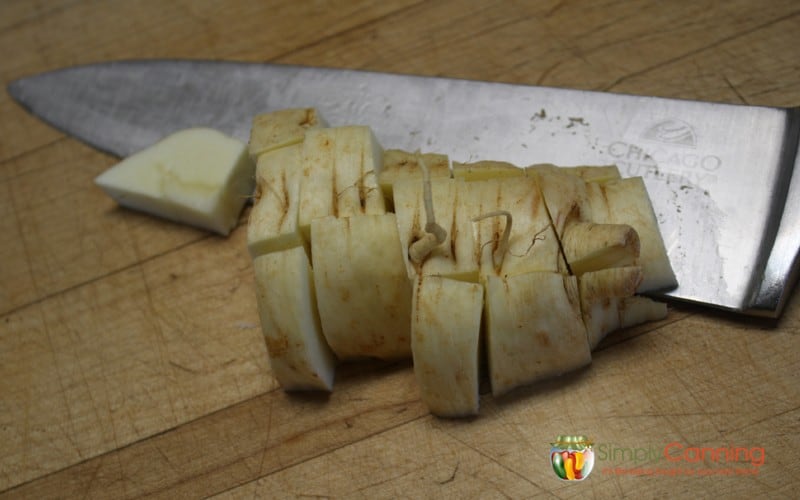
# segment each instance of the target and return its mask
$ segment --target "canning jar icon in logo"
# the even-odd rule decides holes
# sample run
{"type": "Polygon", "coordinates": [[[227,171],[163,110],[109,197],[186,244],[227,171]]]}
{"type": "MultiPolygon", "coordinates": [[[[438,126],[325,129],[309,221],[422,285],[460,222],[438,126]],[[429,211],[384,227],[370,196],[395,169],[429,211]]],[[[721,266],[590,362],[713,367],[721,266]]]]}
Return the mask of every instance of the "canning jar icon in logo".
{"type": "Polygon", "coordinates": [[[580,481],[588,477],[591,472],[594,465],[594,453],[592,449],[592,442],[588,440],[585,436],[559,435],[551,446],[550,453],[551,463],[554,471],[559,478],[566,481],[580,481]]]}

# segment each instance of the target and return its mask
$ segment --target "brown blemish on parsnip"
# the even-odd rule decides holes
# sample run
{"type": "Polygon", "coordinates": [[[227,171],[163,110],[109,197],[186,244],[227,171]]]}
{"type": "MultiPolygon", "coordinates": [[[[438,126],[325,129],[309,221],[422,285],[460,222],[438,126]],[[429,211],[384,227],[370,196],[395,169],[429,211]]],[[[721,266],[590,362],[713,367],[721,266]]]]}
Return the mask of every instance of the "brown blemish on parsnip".
{"type": "Polygon", "coordinates": [[[284,332],[278,330],[275,337],[267,336],[265,340],[268,351],[271,357],[277,358],[285,356],[289,350],[289,345],[288,338],[284,332]]]}

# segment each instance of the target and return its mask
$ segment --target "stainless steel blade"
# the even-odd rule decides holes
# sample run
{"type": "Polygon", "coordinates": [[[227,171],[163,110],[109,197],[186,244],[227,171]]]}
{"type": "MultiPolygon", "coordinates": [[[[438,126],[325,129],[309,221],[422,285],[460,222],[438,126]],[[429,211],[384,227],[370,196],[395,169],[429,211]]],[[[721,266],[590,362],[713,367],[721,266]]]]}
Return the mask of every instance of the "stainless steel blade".
{"type": "Polygon", "coordinates": [[[750,314],[779,316],[797,271],[800,240],[800,180],[791,174],[797,170],[800,110],[733,105],[497,83],[331,69],[215,61],[147,60],[115,62],[69,68],[19,80],[8,86],[12,96],[45,121],[102,150],[122,157],[149,145],[173,131],[190,126],[211,126],[246,141],[252,116],[269,110],[302,106],[317,107],[331,124],[369,124],[385,147],[443,152],[458,161],[485,159],[505,160],[520,165],[544,162],[567,165],[616,163],[625,176],[643,176],[651,196],[680,286],[663,295],[750,314]]]}

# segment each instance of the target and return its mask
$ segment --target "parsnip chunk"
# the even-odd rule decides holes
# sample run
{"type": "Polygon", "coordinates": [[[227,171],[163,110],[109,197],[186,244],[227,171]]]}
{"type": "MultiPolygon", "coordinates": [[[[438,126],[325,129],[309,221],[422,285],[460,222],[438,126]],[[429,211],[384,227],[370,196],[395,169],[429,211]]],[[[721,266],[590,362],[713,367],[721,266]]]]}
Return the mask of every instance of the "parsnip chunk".
{"type": "Polygon", "coordinates": [[[284,390],[332,390],[336,360],[322,335],[310,265],[304,249],[300,246],[290,249],[257,257],[253,260],[259,314],[273,373],[284,390]]]}
{"type": "Polygon", "coordinates": [[[520,176],[494,178],[466,183],[468,211],[473,219],[498,211],[507,212],[510,217],[492,217],[473,222],[475,251],[479,258],[481,276],[492,275],[512,276],[533,271],[547,271],[556,272],[564,268],[559,243],[550,221],[544,201],[534,178],[520,176]],[[502,242],[506,227],[510,220],[511,228],[504,255],[500,256],[496,252],[502,242]]]}
{"type": "Polygon", "coordinates": [[[259,157],[256,169],[256,189],[254,205],[250,212],[248,224],[248,248],[252,257],[305,244],[298,225],[298,212],[301,166],[301,144],[295,144],[263,153],[259,157]]]}
{"type": "Polygon", "coordinates": [[[421,276],[415,279],[412,315],[412,348],[415,374],[423,400],[435,415],[451,417],[473,415],[479,412],[479,344],[484,291],[482,285],[433,276],[421,276]]]}
{"type": "Polygon", "coordinates": [[[364,126],[346,126],[342,127],[307,130],[302,148],[302,172],[298,218],[301,231],[306,239],[310,238],[310,226],[314,219],[328,216],[345,217],[361,214],[381,214],[386,212],[384,196],[377,183],[383,161],[383,150],[370,129],[364,126]]]}
{"type": "Polygon", "coordinates": [[[412,290],[403,261],[394,213],[381,215],[362,215],[346,218],[327,217],[315,219],[311,222],[311,243],[314,278],[323,333],[328,343],[340,359],[374,358],[389,359],[408,357],[411,353],[410,331],[412,290]]]}
{"type": "Polygon", "coordinates": [[[177,132],[148,148],[128,157],[96,178],[95,183],[121,205],[175,221],[210,230],[226,236],[236,224],[240,213],[246,201],[252,194],[254,165],[248,156],[245,144],[220,132],[206,128],[193,128],[177,132]]]}
{"type": "MultiPolygon", "coordinates": [[[[399,180],[408,179],[414,179],[420,182],[423,176],[421,167],[419,166],[417,154],[397,149],[386,149],[383,156],[383,167],[378,178],[378,182],[387,201],[391,201],[393,197],[393,184],[399,180]]],[[[428,168],[431,178],[450,178],[449,160],[446,155],[431,153],[426,153],[420,155],[428,168]]]]}
{"type": "Polygon", "coordinates": [[[405,179],[397,181],[394,185],[394,200],[399,234],[404,260],[410,280],[419,275],[439,275],[456,279],[476,282],[478,278],[478,264],[474,244],[469,200],[464,181],[459,179],[439,178],[431,179],[431,199],[437,223],[447,231],[445,241],[435,247],[420,264],[412,262],[408,257],[411,246],[425,236],[427,219],[425,209],[423,182],[421,177],[417,179],[405,179]]]}
{"type": "Polygon", "coordinates": [[[529,384],[574,370],[590,363],[591,357],[589,345],[581,316],[576,277],[549,272],[533,272],[507,278],[487,276],[485,300],[488,360],[493,395],[500,395],[516,387],[529,384]]]}
{"type": "Polygon", "coordinates": [[[294,108],[281,110],[260,114],[253,118],[249,145],[249,153],[253,161],[257,161],[258,157],[267,152],[302,142],[308,129],[326,127],[327,124],[314,108],[294,108]]]}

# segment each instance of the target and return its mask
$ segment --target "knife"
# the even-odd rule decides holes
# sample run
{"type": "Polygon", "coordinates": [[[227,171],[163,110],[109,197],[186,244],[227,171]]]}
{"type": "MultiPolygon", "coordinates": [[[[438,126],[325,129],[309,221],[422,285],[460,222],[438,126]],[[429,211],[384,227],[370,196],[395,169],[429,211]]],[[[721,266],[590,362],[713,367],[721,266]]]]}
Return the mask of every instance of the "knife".
{"type": "Polygon", "coordinates": [[[16,80],[8,86],[9,93],[28,110],[55,127],[103,151],[122,157],[147,147],[172,132],[194,126],[209,126],[247,141],[252,117],[259,113],[289,107],[316,107],[331,125],[362,124],[371,126],[383,147],[441,152],[460,162],[484,159],[503,160],[519,165],[550,163],[561,165],[617,164],[623,176],[643,176],[680,286],[657,296],[709,305],[740,313],[778,318],[797,277],[800,242],[800,187],[798,138],[800,130],[800,108],[770,108],[477,81],[348,70],[222,61],[176,60],[130,60],[71,67],[16,80]]]}

